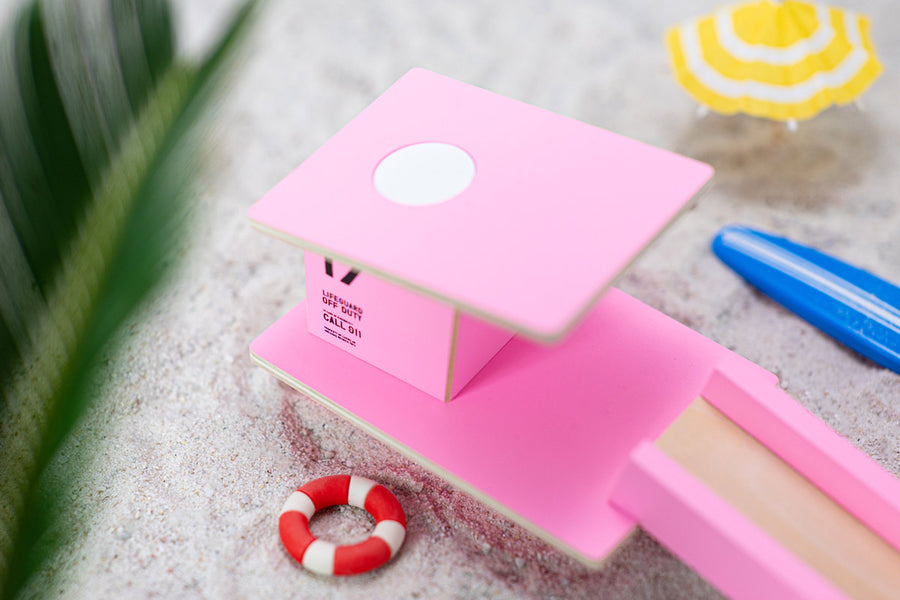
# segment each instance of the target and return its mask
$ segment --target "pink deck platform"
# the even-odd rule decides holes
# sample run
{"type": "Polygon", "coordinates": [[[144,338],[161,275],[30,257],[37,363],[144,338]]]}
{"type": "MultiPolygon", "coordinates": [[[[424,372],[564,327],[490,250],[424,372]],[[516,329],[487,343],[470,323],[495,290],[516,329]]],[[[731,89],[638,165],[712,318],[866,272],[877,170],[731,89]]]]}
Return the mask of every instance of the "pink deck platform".
{"type": "Polygon", "coordinates": [[[655,439],[693,399],[697,397],[716,366],[729,363],[733,371],[761,384],[774,384],[774,376],[699,334],[616,289],[611,289],[565,342],[552,348],[514,337],[451,403],[443,403],[308,333],[304,305],[298,305],[255,340],[250,347],[254,359],[284,381],[320,401],[374,435],[515,520],[544,539],[585,562],[599,563],[629,532],[636,523],[608,503],[617,477],[640,440],[655,439]]]}

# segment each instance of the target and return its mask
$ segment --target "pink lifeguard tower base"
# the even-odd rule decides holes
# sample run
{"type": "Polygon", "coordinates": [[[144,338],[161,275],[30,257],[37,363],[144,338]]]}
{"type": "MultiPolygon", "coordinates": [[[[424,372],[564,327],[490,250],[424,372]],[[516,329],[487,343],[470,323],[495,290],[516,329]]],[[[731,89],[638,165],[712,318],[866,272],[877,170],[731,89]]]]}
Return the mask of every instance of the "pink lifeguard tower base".
{"type": "Polygon", "coordinates": [[[654,444],[701,397],[874,533],[890,553],[900,549],[900,482],[777,389],[775,376],[609,285],[707,183],[713,171],[706,165],[418,68],[409,72],[248,211],[255,227],[311,251],[316,273],[318,296],[298,305],[258,337],[249,347],[254,360],[278,377],[586,564],[599,565],[638,524],[648,530],[722,591],[735,598],[846,598],[844,592],[762,530],[654,444]],[[349,271],[422,297],[400,312],[432,332],[420,347],[415,328],[404,330],[401,344],[385,326],[362,332],[375,347],[355,343],[359,328],[397,308],[372,286],[354,286],[349,271]],[[499,331],[519,332],[509,343],[492,333],[488,344],[458,357],[460,318],[480,321],[499,331]],[[347,308],[347,330],[319,331],[308,319],[335,319],[322,311],[347,308]],[[427,361],[413,371],[432,374],[416,382],[404,367],[412,358],[427,361]],[[451,384],[457,359],[465,364],[466,384],[451,384]]]}

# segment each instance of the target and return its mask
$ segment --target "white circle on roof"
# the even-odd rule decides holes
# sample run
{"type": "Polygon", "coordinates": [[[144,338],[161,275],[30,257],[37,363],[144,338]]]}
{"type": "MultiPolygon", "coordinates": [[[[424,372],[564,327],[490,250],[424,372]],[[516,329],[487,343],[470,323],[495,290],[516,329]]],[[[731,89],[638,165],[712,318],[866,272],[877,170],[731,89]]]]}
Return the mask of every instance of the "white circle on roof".
{"type": "Polygon", "coordinates": [[[418,206],[434,205],[448,200],[459,194],[469,186],[475,175],[475,162],[465,150],[450,144],[433,142],[415,144],[398,149],[383,159],[376,168],[373,177],[375,187],[380,194],[389,200],[403,205],[418,206]]]}

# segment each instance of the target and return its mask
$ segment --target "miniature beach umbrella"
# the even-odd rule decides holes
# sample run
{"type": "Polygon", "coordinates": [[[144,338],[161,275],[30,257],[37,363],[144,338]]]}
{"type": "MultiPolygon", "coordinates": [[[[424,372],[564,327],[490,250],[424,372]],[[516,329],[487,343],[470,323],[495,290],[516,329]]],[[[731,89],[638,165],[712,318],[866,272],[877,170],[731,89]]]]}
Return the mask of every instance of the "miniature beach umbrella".
{"type": "Polygon", "coordinates": [[[865,16],[851,11],[808,2],[762,0],[722,8],[710,15],[693,19],[668,29],[666,41],[677,79],[702,106],[724,114],[743,113],[787,122],[792,129],[799,120],[811,118],[832,104],[847,104],[856,100],[878,76],[882,70],[869,36],[869,21],[865,16]]]}

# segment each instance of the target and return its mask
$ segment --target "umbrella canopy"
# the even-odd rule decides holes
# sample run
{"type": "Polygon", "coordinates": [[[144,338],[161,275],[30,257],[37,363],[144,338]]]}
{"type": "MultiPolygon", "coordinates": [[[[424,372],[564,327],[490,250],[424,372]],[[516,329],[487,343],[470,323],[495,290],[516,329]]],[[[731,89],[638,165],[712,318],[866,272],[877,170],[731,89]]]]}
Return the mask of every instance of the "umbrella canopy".
{"type": "Polygon", "coordinates": [[[762,0],[723,8],[711,15],[690,20],[667,31],[666,41],[677,79],[698,102],[720,113],[731,114],[738,112],[790,122],[810,118],[832,104],[847,104],[857,99],[877,77],[882,69],[870,40],[868,19],[858,13],[807,2],[762,0]]]}

